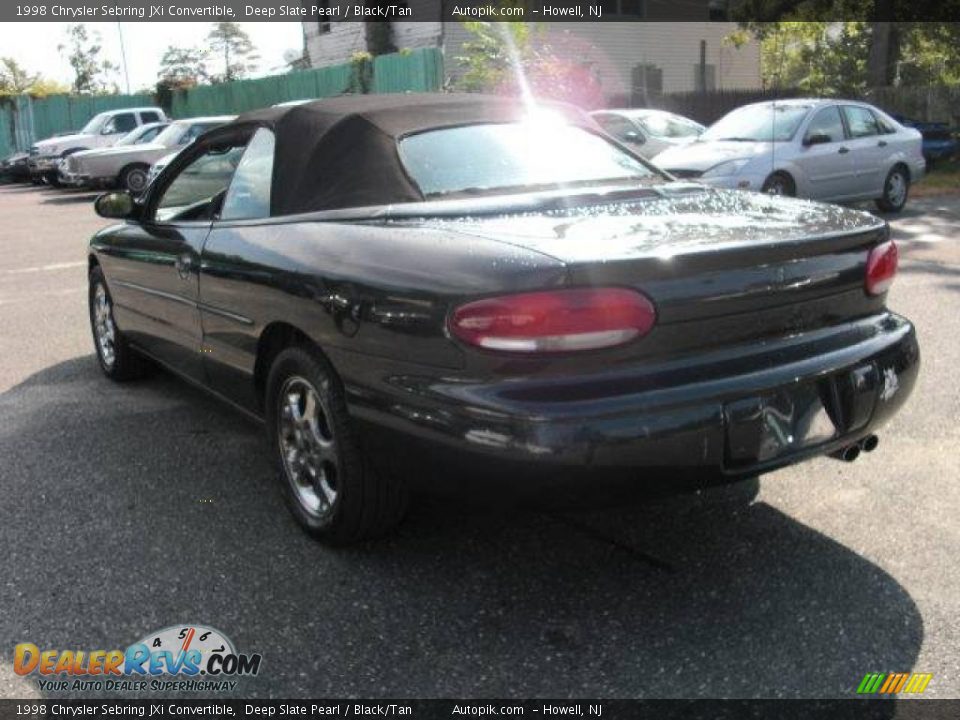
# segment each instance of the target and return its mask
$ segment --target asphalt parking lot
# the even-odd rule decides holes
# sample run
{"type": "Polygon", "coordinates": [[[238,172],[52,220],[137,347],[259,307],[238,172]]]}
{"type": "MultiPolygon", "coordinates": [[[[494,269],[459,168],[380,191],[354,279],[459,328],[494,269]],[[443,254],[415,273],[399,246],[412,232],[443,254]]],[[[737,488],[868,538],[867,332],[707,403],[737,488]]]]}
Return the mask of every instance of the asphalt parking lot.
{"type": "Polygon", "coordinates": [[[865,672],[931,672],[927,696],[960,698],[960,340],[960,197],[915,199],[892,223],[901,246],[901,270],[889,303],[918,326],[923,357],[920,381],[908,406],[882,433],[878,450],[849,466],[826,458],[765,476],[756,500],[689,498],[596,512],[477,507],[456,498],[427,498],[415,504],[405,526],[390,539],[347,550],[330,551],[305,537],[290,518],[273,483],[260,430],[215,401],[163,374],[123,387],[106,382],[96,367],[86,314],[86,240],[104,221],[93,214],[90,196],[24,186],[3,186],[0,197],[0,697],[40,697],[36,681],[13,673],[13,646],[20,641],[58,649],[123,647],[151,631],[179,623],[202,623],[222,630],[243,651],[263,654],[260,676],[242,681],[237,695],[409,697],[850,697],[865,672]]]}

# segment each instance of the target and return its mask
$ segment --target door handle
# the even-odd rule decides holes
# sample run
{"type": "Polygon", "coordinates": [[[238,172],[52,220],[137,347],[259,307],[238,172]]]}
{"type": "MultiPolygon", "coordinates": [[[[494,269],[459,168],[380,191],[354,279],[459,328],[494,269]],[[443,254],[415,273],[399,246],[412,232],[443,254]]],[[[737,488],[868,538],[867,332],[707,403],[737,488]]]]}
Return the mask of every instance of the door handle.
{"type": "Polygon", "coordinates": [[[878,143],[878,146],[881,147],[886,147],[888,143],[884,140],[880,140],[878,143]]]}
{"type": "Polygon", "coordinates": [[[839,154],[846,154],[849,152],[849,148],[845,147],[840,147],[838,151],[839,154]]]}
{"type": "Polygon", "coordinates": [[[193,256],[189,253],[183,253],[178,256],[175,262],[175,266],[179,277],[182,279],[187,279],[192,271],[194,264],[193,256]]]}

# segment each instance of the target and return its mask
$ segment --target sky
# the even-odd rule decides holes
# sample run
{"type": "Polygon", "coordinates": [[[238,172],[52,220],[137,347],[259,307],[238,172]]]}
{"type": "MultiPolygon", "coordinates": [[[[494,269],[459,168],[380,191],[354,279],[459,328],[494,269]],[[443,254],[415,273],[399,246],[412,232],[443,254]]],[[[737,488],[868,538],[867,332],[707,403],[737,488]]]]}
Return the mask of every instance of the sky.
{"type": "MultiPolygon", "coordinates": [[[[121,66],[118,25],[122,28],[131,92],[155,85],[160,58],[168,45],[202,46],[212,24],[207,22],[132,22],[128,23],[86,23],[90,31],[99,31],[104,48],[103,57],[121,66]]],[[[12,57],[28,70],[69,85],[73,77],[69,64],[56,48],[64,40],[67,23],[17,23],[0,23],[0,55],[12,57]]],[[[239,23],[249,34],[261,57],[258,76],[282,72],[286,64],[283,58],[285,50],[302,50],[302,31],[300,22],[266,22],[262,23],[239,23]]],[[[126,89],[122,69],[115,80],[123,93],[126,89]]],[[[211,69],[218,70],[216,63],[211,63],[211,69]]]]}

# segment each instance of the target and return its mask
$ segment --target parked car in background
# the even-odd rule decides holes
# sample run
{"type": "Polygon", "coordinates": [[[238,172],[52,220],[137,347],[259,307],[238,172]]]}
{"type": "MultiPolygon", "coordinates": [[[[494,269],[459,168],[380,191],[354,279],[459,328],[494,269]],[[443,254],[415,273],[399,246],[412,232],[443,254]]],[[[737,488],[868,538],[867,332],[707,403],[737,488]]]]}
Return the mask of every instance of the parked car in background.
{"type": "Polygon", "coordinates": [[[929,167],[938,160],[948,159],[959,153],[960,146],[954,133],[946,122],[927,122],[908,118],[898,114],[890,115],[903,126],[914,128],[922,134],[922,151],[929,167]]]}
{"type": "MultiPolygon", "coordinates": [[[[184,147],[205,132],[230,121],[234,116],[217,116],[173,121],[164,125],[147,143],[134,138],[127,142],[127,138],[110,148],[75,153],[62,160],[60,171],[61,182],[82,187],[107,187],[118,186],[136,194],[142,192],[148,183],[149,168],[159,158],[170,153],[171,149],[184,147]]],[[[149,136],[153,129],[144,133],[149,136]]]]}
{"type": "Polygon", "coordinates": [[[903,126],[879,109],[861,102],[812,99],[798,99],[752,104],[734,110],[709,127],[696,141],[686,146],[668,149],[655,157],[654,162],[678,178],[693,179],[717,187],[732,188],[831,201],[875,200],[881,211],[897,212],[906,204],[910,184],[920,179],[925,171],[920,131],[903,126]]]}
{"type": "Polygon", "coordinates": [[[98,154],[111,152],[134,145],[142,145],[152,142],[162,130],[168,126],[169,122],[157,122],[139,126],[126,135],[111,147],[80,151],[63,158],[58,165],[58,179],[62,185],[75,187],[98,186],[79,174],[71,172],[72,168],[78,167],[82,159],[94,157],[98,154]]]}
{"type": "Polygon", "coordinates": [[[32,177],[59,186],[58,167],[61,159],[74,153],[85,150],[112,146],[132,130],[141,125],[167,120],[164,110],[157,107],[127,108],[108,111],[94,116],[79,133],[56,136],[35,143],[29,150],[30,158],[29,164],[32,177]]]}
{"type": "Polygon", "coordinates": [[[694,140],[706,130],[705,126],[687,118],[666,111],[647,109],[612,109],[595,111],[590,115],[610,135],[647,158],[651,158],[668,148],[686,144],[694,140]]]}
{"type": "Polygon", "coordinates": [[[29,167],[29,153],[23,152],[15,153],[5,158],[0,163],[0,179],[6,182],[29,182],[31,178],[29,167]]]}
{"type": "Polygon", "coordinates": [[[136,377],[148,356],[264,423],[278,481],[294,516],[309,533],[338,544],[385,532],[402,519],[408,481],[425,475],[430,464],[492,478],[540,479],[550,494],[563,480],[578,479],[594,494],[605,477],[632,481],[641,493],[665,481],[674,492],[740,479],[826,453],[849,460],[876,447],[876,431],[909,397],[919,369],[919,347],[911,322],[887,310],[885,297],[896,272],[897,250],[882,219],[851,209],[675,181],[602,133],[588,117],[572,106],[477,95],[412,94],[347,96],[249,113],[184,147],[138,199],[120,191],[97,198],[96,212],[125,222],[99,231],[89,242],[89,316],[99,365],[113,381],[136,377]]]}

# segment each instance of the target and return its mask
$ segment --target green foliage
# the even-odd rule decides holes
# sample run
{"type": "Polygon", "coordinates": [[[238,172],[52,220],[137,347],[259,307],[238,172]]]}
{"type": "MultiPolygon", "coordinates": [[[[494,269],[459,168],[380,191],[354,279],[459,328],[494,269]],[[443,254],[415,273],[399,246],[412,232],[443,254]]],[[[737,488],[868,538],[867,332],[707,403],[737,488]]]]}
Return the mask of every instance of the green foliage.
{"type": "MultiPolygon", "coordinates": [[[[813,95],[856,95],[874,85],[950,84],[960,82],[960,24],[902,23],[893,28],[894,34],[886,38],[885,53],[873,57],[878,32],[891,30],[888,24],[859,21],[830,22],[783,21],[770,23],[748,23],[745,28],[761,40],[761,65],[765,87],[773,88],[798,88],[813,95]],[[871,69],[871,63],[880,63],[881,67],[871,69]]],[[[731,36],[730,42],[736,43],[738,38],[731,36]]]]}
{"type": "Polygon", "coordinates": [[[3,56],[0,60],[0,96],[8,96],[26,94],[36,97],[41,97],[51,94],[67,92],[69,88],[55,81],[43,78],[39,73],[31,73],[21,66],[15,59],[3,56]]]}
{"type": "Polygon", "coordinates": [[[246,77],[250,73],[256,70],[259,57],[255,47],[247,34],[236,22],[219,22],[213,24],[213,27],[206,39],[214,53],[223,57],[223,72],[208,77],[212,82],[228,82],[246,77]]]}
{"type": "Polygon", "coordinates": [[[186,48],[171,45],[167,47],[160,61],[159,79],[172,87],[191,87],[210,78],[207,67],[208,55],[207,51],[194,47],[186,48]]]}
{"type": "Polygon", "coordinates": [[[359,94],[366,94],[370,92],[372,88],[374,71],[373,62],[374,56],[369,52],[359,51],[353,53],[350,60],[350,79],[349,86],[351,92],[359,94]]]}
{"type": "Polygon", "coordinates": [[[100,57],[103,50],[99,33],[94,31],[91,35],[84,24],[68,24],[65,41],[58,45],[58,51],[65,55],[74,73],[73,92],[79,94],[99,94],[118,93],[120,88],[109,77],[118,70],[118,66],[111,62],[100,57]]]}
{"type": "Polygon", "coordinates": [[[586,108],[600,107],[603,102],[602,88],[594,68],[588,63],[569,59],[553,47],[551,37],[544,32],[542,26],[520,22],[493,22],[471,21],[462,24],[471,36],[462,46],[463,54],[454,58],[464,70],[456,84],[457,89],[468,92],[489,92],[513,95],[519,94],[571,102],[586,108]]]}

